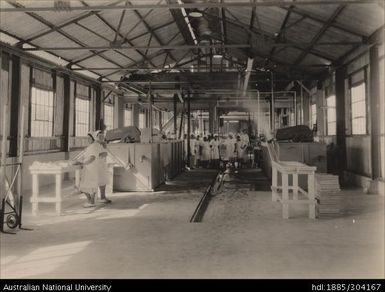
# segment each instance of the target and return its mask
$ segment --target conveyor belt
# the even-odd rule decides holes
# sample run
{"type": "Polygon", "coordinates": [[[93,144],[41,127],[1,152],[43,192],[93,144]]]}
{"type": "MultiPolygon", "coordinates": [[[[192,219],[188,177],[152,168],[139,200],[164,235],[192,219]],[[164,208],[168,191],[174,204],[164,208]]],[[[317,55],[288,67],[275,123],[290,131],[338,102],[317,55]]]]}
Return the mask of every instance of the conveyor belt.
{"type": "Polygon", "coordinates": [[[220,189],[223,183],[223,180],[224,176],[223,172],[219,171],[205,191],[198,204],[190,220],[190,222],[196,223],[197,222],[201,222],[203,218],[208,206],[212,196],[215,193],[220,189]]]}

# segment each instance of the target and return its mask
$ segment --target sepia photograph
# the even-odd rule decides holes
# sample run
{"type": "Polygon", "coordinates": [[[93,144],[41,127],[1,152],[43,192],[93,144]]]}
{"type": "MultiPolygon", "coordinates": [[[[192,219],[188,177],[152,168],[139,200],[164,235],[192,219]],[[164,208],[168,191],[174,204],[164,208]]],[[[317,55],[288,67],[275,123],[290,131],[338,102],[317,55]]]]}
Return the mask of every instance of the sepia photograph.
{"type": "Polygon", "coordinates": [[[385,80],[384,71],[385,0],[0,0],[0,281],[1,291],[117,291],[116,280],[149,279],[176,280],[180,279],[305,280],[308,291],[383,291],[385,284],[385,80]]]}

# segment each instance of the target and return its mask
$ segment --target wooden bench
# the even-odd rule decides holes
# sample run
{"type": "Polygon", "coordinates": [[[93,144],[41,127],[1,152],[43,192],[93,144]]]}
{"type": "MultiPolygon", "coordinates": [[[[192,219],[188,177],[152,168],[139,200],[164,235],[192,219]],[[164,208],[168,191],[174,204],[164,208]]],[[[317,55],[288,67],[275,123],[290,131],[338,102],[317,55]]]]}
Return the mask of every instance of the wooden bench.
{"type": "Polygon", "coordinates": [[[79,186],[81,166],[69,165],[51,165],[47,164],[48,167],[42,163],[36,165],[32,164],[29,168],[30,172],[32,176],[32,195],[31,199],[32,207],[32,213],[34,216],[38,215],[39,203],[54,203],[57,215],[61,215],[62,205],[62,186],[63,174],[67,172],[75,172],[75,185],[79,186]],[[39,175],[51,175],[55,176],[55,196],[40,196],[39,187],[39,175]]]}
{"type": "Polygon", "coordinates": [[[296,161],[280,161],[274,147],[274,143],[268,143],[267,146],[272,165],[272,198],[273,202],[279,201],[282,205],[282,214],[284,219],[289,219],[289,206],[292,204],[307,204],[309,208],[309,218],[314,219],[316,218],[316,206],[317,202],[315,198],[315,175],[316,167],[307,165],[296,161]],[[307,175],[307,185],[308,190],[306,191],[298,185],[298,175],[307,175]],[[282,183],[278,185],[278,173],[280,173],[282,177],[282,183]],[[292,176],[292,185],[289,185],[289,176],[292,176]],[[299,193],[304,195],[305,199],[299,198],[299,193]],[[293,193],[290,198],[289,193],[293,193]]]}

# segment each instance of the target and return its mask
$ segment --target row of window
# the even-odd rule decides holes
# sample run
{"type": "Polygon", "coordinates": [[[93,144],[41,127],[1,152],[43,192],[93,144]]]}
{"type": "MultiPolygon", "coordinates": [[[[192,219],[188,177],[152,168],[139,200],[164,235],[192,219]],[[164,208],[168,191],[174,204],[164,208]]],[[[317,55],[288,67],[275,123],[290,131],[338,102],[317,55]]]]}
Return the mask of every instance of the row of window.
{"type": "MultiPolygon", "coordinates": [[[[54,92],[50,90],[45,90],[35,87],[31,87],[31,132],[31,137],[53,137],[54,113],[54,92]]],[[[90,129],[90,100],[79,98],[75,98],[75,136],[83,137],[86,136],[90,129]]],[[[107,130],[113,128],[113,122],[114,118],[113,111],[113,105],[109,104],[104,104],[104,121],[107,130]]]]}
{"type": "MultiPolygon", "coordinates": [[[[367,118],[366,109],[366,89],[365,82],[352,86],[350,90],[350,110],[351,114],[350,118],[351,124],[351,133],[354,135],[362,135],[367,134],[367,127],[366,122],[367,118]]],[[[334,94],[326,97],[326,123],[327,127],[326,130],[327,135],[331,136],[336,135],[336,97],[334,94]]],[[[313,127],[317,125],[317,111],[316,104],[312,104],[310,109],[311,115],[311,120],[313,127]]]]}

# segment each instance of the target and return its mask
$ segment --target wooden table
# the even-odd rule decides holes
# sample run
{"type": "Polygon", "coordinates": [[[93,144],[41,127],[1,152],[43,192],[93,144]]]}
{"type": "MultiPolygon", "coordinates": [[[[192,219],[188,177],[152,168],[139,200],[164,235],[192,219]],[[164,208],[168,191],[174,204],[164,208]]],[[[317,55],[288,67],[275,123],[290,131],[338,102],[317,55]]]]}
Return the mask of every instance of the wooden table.
{"type": "Polygon", "coordinates": [[[32,207],[32,213],[35,217],[38,213],[38,203],[55,203],[56,211],[57,215],[61,215],[62,191],[62,186],[63,174],[67,172],[75,172],[75,185],[79,186],[80,179],[80,175],[81,165],[72,165],[68,164],[67,166],[57,164],[57,166],[51,163],[40,163],[37,165],[32,165],[29,169],[32,176],[32,195],[31,199],[32,207]],[[55,175],[55,197],[40,196],[39,189],[39,175],[55,175]]]}
{"type": "Polygon", "coordinates": [[[317,203],[315,197],[315,172],[317,168],[313,166],[309,166],[300,162],[294,161],[280,161],[276,153],[272,144],[267,144],[268,151],[271,159],[272,167],[272,201],[279,201],[282,205],[282,215],[284,219],[289,219],[289,206],[292,204],[303,204],[308,205],[309,211],[309,219],[316,219],[316,205],[317,203]],[[298,186],[298,175],[307,175],[307,191],[298,186]],[[278,174],[280,173],[282,177],[282,184],[278,184],[278,174]],[[291,174],[293,183],[289,187],[289,177],[291,174]],[[305,196],[306,199],[299,199],[299,193],[305,196]],[[289,192],[292,192],[293,196],[290,199],[289,192]]]}

